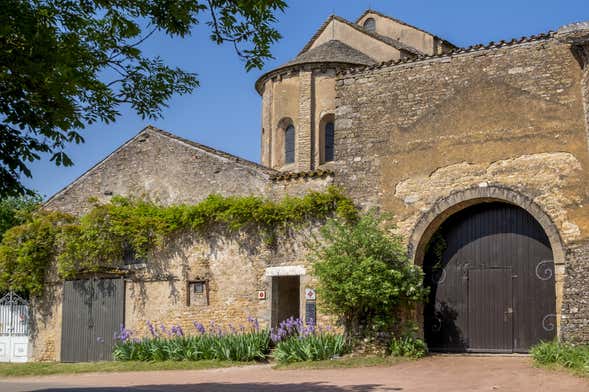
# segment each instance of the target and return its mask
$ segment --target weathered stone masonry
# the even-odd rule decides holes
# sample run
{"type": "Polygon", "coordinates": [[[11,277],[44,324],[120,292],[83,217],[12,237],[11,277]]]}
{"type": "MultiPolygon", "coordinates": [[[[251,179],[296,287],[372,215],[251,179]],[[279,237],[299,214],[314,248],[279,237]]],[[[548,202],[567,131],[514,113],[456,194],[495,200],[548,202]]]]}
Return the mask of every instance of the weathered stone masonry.
{"type": "MultiPolygon", "coordinates": [[[[571,48],[549,35],[520,42],[467,50],[451,55],[439,56],[415,62],[402,62],[341,73],[337,82],[336,113],[337,146],[336,153],[336,182],[349,191],[356,200],[378,206],[396,215],[400,231],[407,239],[423,214],[434,209],[439,201],[455,192],[474,187],[502,187],[522,195],[536,203],[555,223],[566,249],[574,242],[586,240],[589,227],[587,137],[582,93],[583,72],[571,48]]],[[[573,339],[586,337],[589,312],[576,305],[580,299],[571,287],[587,287],[577,277],[588,274],[585,261],[572,252],[556,267],[557,284],[564,282],[564,288],[557,288],[557,303],[562,304],[561,337],[573,339]],[[568,271],[579,271],[570,277],[568,271]]]]}

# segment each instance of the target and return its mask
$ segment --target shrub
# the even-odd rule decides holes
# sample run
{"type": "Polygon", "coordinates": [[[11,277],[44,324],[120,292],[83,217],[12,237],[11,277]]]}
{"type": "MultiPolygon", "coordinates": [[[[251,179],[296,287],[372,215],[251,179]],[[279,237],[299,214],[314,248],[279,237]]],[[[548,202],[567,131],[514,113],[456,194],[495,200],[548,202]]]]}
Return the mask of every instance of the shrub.
{"type": "Polygon", "coordinates": [[[535,362],[540,365],[559,365],[579,372],[589,376],[589,345],[576,345],[568,343],[559,343],[557,340],[552,342],[543,342],[533,347],[530,352],[535,362]]]}
{"type": "Polygon", "coordinates": [[[118,341],[113,352],[114,359],[120,361],[179,361],[186,360],[193,361],[204,360],[247,361],[262,360],[266,358],[270,348],[270,336],[268,330],[260,330],[253,327],[258,321],[254,321],[248,331],[243,328],[238,331],[233,329],[228,332],[222,330],[213,324],[209,330],[205,331],[201,324],[195,323],[198,334],[186,337],[180,327],[173,327],[168,331],[162,324],[160,333],[150,324],[151,337],[140,339],[132,338],[132,332],[122,327],[117,337],[118,341]]]}
{"type": "Polygon", "coordinates": [[[423,340],[410,335],[406,335],[399,337],[394,337],[391,341],[389,347],[390,352],[392,356],[415,358],[415,359],[424,357],[427,353],[427,346],[423,340]]]}
{"type": "Polygon", "coordinates": [[[311,257],[314,273],[319,279],[318,291],[327,310],[341,317],[347,333],[353,336],[388,331],[398,324],[398,316],[402,310],[422,301],[428,292],[423,286],[423,274],[421,268],[408,261],[406,250],[400,237],[391,234],[395,227],[373,212],[361,216],[356,222],[346,222],[336,219],[329,220],[321,230],[321,237],[311,244],[311,257]]]}
{"type": "Polygon", "coordinates": [[[300,319],[295,319],[291,318],[282,322],[277,329],[273,330],[270,337],[276,346],[273,355],[276,360],[283,363],[326,360],[346,353],[350,351],[350,345],[348,344],[344,335],[333,332],[330,327],[323,329],[314,325],[308,325],[305,327],[300,319]]]}

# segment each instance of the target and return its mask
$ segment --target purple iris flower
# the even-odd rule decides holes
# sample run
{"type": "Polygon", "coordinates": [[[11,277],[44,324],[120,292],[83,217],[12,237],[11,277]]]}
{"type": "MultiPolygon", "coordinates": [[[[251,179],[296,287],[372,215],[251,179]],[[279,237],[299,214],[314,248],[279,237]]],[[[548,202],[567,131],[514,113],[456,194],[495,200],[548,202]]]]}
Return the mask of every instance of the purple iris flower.
{"type": "Polygon", "coordinates": [[[157,337],[157,333],[154,326],[151,322],[152,321],[147,321],[148,328],[150,333],[154,338],[157,337]]]}
{"type": "Polygon", "coordinates": [[[195,328],[199,333],[204,334],[205,334],[206,330],[203,324],[200,323],[195,321],[193,324],[194,324],[195,328]]]}

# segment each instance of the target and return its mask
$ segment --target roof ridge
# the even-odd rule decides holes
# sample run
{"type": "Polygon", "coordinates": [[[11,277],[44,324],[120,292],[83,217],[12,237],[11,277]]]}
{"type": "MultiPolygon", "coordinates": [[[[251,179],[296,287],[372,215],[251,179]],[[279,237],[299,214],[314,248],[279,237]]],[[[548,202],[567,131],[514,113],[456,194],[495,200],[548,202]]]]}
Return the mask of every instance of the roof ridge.
{"type": "Polygon", "coordinates": [[[458,49],[458,46],[447,40],[439,36],[428,31],[411,24],[399,19],[390,16],[375,10],[369,8],[362,13],[356,20],[354,23],[356,24],[365,16],[369,13],[372,13],[395,22],[403,25],[417,30],[432,36],[433,37],[439,39],[448,44],[458,49]]]}
{"type": "Polygon", "coordinates": [[[495,49],[534,42],[554,38],[555,32],[551,30],[547,32],[529,36],[524,36],[518,39],[513,39],[509,41],[503,40],[497,41],[499,42],[492,41],[486,44],[476,44],[462,48],[458,47],[448,52],[431,55],[422,55],[412,58],[407,58],[396,60],[392,60],[386,61],[373,65],[354,67],[339,72],[339,74],[347,74],[349,75],[359,73],[368,70],[381,68],[389,66],[394,66],[409,63],[418,63],[424,61],[454,56],[455,55],[482,51],[486,50],[495,49]]]}
{"type": "Polygon", "coordinates": [[[424,53],[412,47],[392,38],[368,31],[356,24],[334,14],[334,19],[346,24],[351,27],[358,31],[367,35],[399,50],[403,50],[412,52],[418,55],[424,53]]]}
{"type": "Polygon", "coordinates": [[[379,34],[367,31],[356,24],[349,21],[344,18],[337,15],[331,15],[320,27],[303,48],[297,55],[295,58],[308,51],[313,44],[333,19],[341,22],[370,37],[397,49],[406,51],[418,55],[424,53],[412,47],[392,38],[383,36],[379,34]]]}
{"type": "Polygon", "coordinates": [[[336,16],[335,14],[332,14],[323,22],[315,33],[309,40],[307,43],[303,48],[296,56],[297,57],[303,53],[307,51],[314,42],[320,35],[327,26],[336,16]]]}

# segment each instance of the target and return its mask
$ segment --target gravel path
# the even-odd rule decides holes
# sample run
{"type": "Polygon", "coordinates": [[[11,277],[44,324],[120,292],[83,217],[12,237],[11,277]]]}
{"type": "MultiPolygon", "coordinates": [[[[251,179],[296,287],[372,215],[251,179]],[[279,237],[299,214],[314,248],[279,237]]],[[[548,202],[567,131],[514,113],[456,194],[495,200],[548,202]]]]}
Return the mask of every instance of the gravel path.
{"type": "Polygon", "coordinates": [[[391,367],[378,367],[343,369],[305,370],[273,370],[267,365],[193,371],[180,371],[90,374],[51,376],[0,380],[0,392],[31,391],[88,391],[97,392],[148,391],[169,392],[173,391],[188,392],[235,392],[239,391],[278,392],[312,391],[321,392],[366,391],[434,391],[438,392],[483,391],[505,391],[530,392],[547,391],[556,392],[589,391],[589,379],[578,378],[563,372],[548,371],[532,367],[529,357],[491,356],[487,357],[469,356],[435,356],[418,361],[398,364],[391,367]]]}

